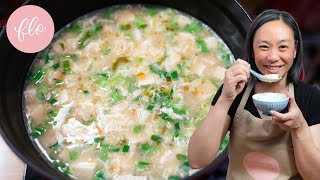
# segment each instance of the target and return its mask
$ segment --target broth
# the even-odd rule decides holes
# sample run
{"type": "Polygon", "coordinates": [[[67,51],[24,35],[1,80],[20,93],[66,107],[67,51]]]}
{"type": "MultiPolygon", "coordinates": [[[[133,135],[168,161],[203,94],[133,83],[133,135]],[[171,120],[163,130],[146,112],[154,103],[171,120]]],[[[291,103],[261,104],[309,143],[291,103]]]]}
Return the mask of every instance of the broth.
{"type": "Polygon", "coordinates": [[[114,6],[86,16],[69,24],[57,34],[51,44],[37,56],[28,75],[24,92],[26,113],[30,134],[52,165],[66,175],[79,179],[118,179],[138,177],[144,179],[177,179],[184,176],[191,175],[192,171],[187,161],[187,150],[188,142],[193,132],[209,111],[211,101],[217,90],[223,82],[224,72],[231,64],[234,58],[222,40],[206,25],[194,18],[173,9],[162,7],[138,6],[114,6]]]}

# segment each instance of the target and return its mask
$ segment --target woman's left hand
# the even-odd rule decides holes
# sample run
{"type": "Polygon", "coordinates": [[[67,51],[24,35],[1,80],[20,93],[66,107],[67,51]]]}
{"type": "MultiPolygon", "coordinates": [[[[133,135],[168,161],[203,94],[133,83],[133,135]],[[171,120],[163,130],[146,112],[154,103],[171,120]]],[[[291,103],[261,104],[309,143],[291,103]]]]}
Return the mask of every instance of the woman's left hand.
{"type": "Polygon", "coordinates": [[[289,105],[288,112],[283,114],[275,111],[274,111],[269,112],[272,114],[272,119],[273,123],[278,124],[281,129],[284,130],[292,129],[296,129],[302,126],[306,122],[301,111],[296,103],[294,96],[287,94],[287,95],[289,98],[289,105]]]}

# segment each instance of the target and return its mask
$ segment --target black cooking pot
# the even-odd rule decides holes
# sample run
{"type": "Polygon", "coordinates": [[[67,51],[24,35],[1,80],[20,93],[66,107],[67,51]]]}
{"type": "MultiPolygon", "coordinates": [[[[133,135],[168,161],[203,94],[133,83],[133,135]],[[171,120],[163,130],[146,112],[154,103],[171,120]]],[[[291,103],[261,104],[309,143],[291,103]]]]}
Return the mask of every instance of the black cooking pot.
{"type": "MultiPolygon", "coordinates": [[[[245,37],[251,22],[250,18],[239,4],[234,0],[197,0],[193,1],[179,0],[89,0],[28,0],[25,4],[40,6],[49,12],[53,19],[56,32],[74,19],[93,11],[109,6],[117,4],[130,4],[134,3],[145,4],[156,4],[171,7],[186,13],[202,21],[214,30],[226,43],[236,58],[244,58],[244,47],[245,37]]],[[[0,35],[0,55],[1,59],[0,74],[0,80],[1,84],[0,93],[0,101],[1,105],[0,112],[0,131],[2,136],[14,152],[25,162],[34,169],[50,179],[62,179],[66,177],[54,169],[47,163],[33,144],[26,130],[26,125],[24,119],[22,103],[24,82],[27,73],[36,55],[32,54],[23,53],[15,49],[9,42],[4,28],[0,35]]],[[[186,178],[197,179],[203,178],[215,168],[221,160],[225,158],[227,153],[225,151],[214,160],[212,164],[198,172],[191,177],[186,178]]]]}

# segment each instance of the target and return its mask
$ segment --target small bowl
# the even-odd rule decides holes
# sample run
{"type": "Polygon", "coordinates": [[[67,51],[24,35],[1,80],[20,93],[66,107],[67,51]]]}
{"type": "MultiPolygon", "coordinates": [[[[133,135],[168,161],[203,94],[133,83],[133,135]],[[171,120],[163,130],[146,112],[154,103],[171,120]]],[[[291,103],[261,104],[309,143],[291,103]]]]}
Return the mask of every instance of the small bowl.
{"type": "Polygon", "coordinates": [[[285,94],[277,93],[257,93],[259,94],[255,94],[251,97],[253,98],[253,102],[256,108],[263,112],[263,114],[267,116],[271,116],[270,111],[272,110],[280,112],[286,107],[289,101],[289,96],[288,98],[285,94]]]}

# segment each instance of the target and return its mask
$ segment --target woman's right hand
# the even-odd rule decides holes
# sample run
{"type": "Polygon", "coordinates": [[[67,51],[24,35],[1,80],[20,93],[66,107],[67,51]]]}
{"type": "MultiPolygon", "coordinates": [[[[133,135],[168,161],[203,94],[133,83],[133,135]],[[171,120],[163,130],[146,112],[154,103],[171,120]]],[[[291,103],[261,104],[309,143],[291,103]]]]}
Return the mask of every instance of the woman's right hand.
{"type": "Polygon", "coordinates": [[[236,97],[243,89],[245,85],[245,84],[250,76],[250,73],[249,68],[250,64],[247,62],[241,59],[237,59],[231,68],[227,69],[225,73],[223,89],[220,98],[222,98],[226,101],[232,103],[236,97]]]}

